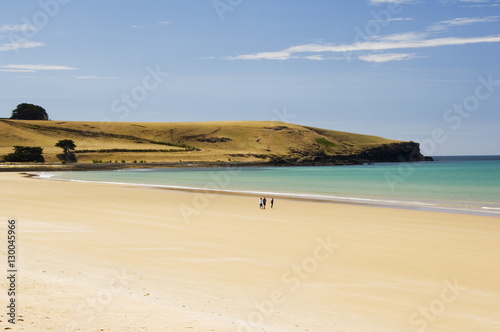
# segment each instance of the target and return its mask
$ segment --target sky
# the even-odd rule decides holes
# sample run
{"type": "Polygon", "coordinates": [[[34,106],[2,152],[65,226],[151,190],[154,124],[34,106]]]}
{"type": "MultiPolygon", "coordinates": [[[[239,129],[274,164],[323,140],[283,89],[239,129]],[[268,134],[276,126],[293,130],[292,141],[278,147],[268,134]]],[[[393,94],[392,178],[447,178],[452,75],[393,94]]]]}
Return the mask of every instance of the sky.
{"type": "Polygon", "coordinates": [[[9,117],[19,103],[32,103],[44,107],[52,120],[87,121],[165,122],[242,120],[281,121],[335,130],[381,136],[386,138],[419,142],[425,155],[463,155],[500,154],[500,5],[500,0],[252,0],[26,0],[20,1],[0,0],[0,117],[9,117]]]}

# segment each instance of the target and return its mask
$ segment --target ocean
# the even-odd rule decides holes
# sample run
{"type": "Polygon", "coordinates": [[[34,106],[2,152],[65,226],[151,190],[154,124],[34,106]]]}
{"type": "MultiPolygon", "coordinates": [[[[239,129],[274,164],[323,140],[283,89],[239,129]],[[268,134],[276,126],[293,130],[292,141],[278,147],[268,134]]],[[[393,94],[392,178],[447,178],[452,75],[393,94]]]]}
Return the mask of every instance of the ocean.
{"type": "Polygon", "coordinates": [[[298,198],[327,201],[354,203],[416,209],[446,211],[496,216],[500,216],[500,156],[479,156],[441,157],[437,156],[435,162],[395,163],[379,163],[367,165],[307,167],[238,167],[216,168],[174,168],[122,170],[117,171],[63,172],[45,172],[38,174],[43,178],[49,178],[55,180],[86,181],[166,187],[176,189],[195,189],[207,191],[220,191],[244,193],[260,196],[284,198],[298,198]]]}

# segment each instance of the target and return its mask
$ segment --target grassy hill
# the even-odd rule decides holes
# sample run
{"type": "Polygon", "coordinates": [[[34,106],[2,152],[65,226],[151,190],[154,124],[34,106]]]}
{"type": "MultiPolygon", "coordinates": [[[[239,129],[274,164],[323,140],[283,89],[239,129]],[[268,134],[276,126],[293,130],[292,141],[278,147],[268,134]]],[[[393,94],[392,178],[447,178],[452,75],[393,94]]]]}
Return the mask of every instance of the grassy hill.
{"type": "Polygon", "coordinates": [[[278,122],[241,121],[234,122],[165,123],[89,122],[53,121],[0,120],[0,157],[13,151],[12,147],[18,145],[43,147],[46,162],[59,162],[57,155],[63,151],[53,145],[61,139],[71,139],[77,144],[76,155],[79,163],[91,163],[98,160],[105,162],[123,162],[144,161],[148,162],[233,161],[267,161],[276,156],[295,156],[317,154],[332,156],[343,156],[352,155],[388,144],[401,142],[379,137],[342,132],[278,122]]]}

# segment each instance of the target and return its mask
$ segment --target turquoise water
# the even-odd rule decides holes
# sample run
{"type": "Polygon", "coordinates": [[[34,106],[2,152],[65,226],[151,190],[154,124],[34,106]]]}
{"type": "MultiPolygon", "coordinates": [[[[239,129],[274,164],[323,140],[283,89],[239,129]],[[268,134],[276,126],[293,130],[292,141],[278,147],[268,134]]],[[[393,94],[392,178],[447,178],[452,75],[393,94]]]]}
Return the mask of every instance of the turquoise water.
{"type": "Polygon", "coordinates": [[[471,158],[454,159],[442,157],[438,162],[404,163],[388,163],[369,165],[318,167],[273,167],[251,168],[201,168],[155,169],[112,171],[43,173],[42,176],[62,180],[128,183],[159,186],[247,192],[260,196],[288,196],[337,201],[412,207],[450,209],[477,212],[500,216],[500,157],[493,157],[488,160],[475,160],[471,158]]]}

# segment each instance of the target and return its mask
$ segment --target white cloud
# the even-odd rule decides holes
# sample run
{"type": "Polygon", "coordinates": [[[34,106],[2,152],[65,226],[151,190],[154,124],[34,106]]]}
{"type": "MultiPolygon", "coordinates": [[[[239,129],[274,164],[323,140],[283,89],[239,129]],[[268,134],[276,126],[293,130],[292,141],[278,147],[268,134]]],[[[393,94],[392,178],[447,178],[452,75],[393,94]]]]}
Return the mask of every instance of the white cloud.
{"type": "Polygon", "coordinates": [[[325,44],[312,43],[294,46],[280,51],[270,52],[264,52],[227,57],[224,59],[233,60],[258,60],[262,59],[273,60],[286,60],[301,57],[294,55],[298,53],[347,53],[363,51],[382,51],[402,49],[412,49],[471,44],[500,42],[500,35],[496,35],[479,37],[473,37],[463,38],[459,37],[437,38],[426,39],[426,34],[422,33],[409,33],[405,34],[399,34],[375,37],[370,40],[343,45],[325,44]]]}
{"type": "Polygon", "coordinates": [[[312,60],[325,60],[325,58],[321,55],[314,55],[310,56],[305,56],[301,58],[312,60]]]}
{"type": "Polygon", "coordinates": [[[357,58],[357,59],[368,62],[381,63],[392,61],[410,60],[419,57],[412,53],[381,53],[379,54],[362,55],[357,58]]]}
{"type": "Polygon", "coordinates": [[[371,40],[375,41],[388,42],[400,42],[419,41],[424,39],[428,37],[428,33],[416,32],[407,32],[403,33],[399,33],[390,35],[379,35],[371,37],[371,40]]]}
{"type": "Polygon", "coordinates": [[[10,43],[0,44],[0,51],[10,51],[20,49],[32,48],[37,47],[45,46],[46,44],[40,42],[24,41],[22,42],[16,42],[10,43]]]}
{"type": "Polygon", "coordinates": [[[142,24],[134,25],[130,26],[135,29],[148,29],[153,28],[157,26],[166,26],[172,24],[172,22],[168,21],[159,21],[161,22],[151,23],[142,24]]]}
{"type": "Polygon", "coordinates": [[[488,0],[458,0],[459,2],[464,3],[487,3],[490,1],[488,0]]]}
{"type": "Polygon", "coordinates": [[[5,24],[1,26],[0,27],[0,32],[4,32],[21,31],[34,31],[39,30],[38,28],[32,25],[24,24],[17,24],[11,25],[5,24]]]}
{"type": "Polygon", "coordinates": [[[475,5],[463,6],[466,7],[500,7],[500,4],[486,4],[482,5],[475,5]]]}
{"type": "Polygon", "coordinates": [[[375,20],[370,20],[370,22],[386,22],[403,21],[412,21],[413,19],[414,18],[409,18],[405,17],[407,18],[391,18],[384,20],[377,19],[375,20]]]}
{"type": "Polygon", "coordinates": [[[489,0],[441,0],[441,2],[446,3],[452,3],[469,4],[462,7],[496,7],[500,6],[500,5],[497,0],[496,2],[498,3],[492,3],[491,4],[489,0]]]}
{"type": "Polygon", "coordinates": [[[394,4],[398,5],[405,4],[412,4],[420,2],[421,1],[415,0],[368,0],[369,4],[371,5],[375,5],[394,4]]]}
{"type": "Polygon", "coordinates": [[[0,71],[21,72],[31,72],[46,71],[69,70],[76,70],[77,68],[65,66],[54,65],[36,64],[37,65],[29,64],[10,64],[6,65],[0,65],[0,71]]]}
{"type": "Polygon", "coordinates": [[[23,73],[32,72],[36,72],[35,70],[19,69],[8,69],[0,68],[0,72],[10,72],[23,73]]]}
{"type": "Polygon", "coordinates": [[[226,59],[233,60],[257,60],[261,59],[276,60],[283,60],[292,59],[291,54],[290,52],[282,51],[278,51],[274,52],[264,52],[253,54],[247,54],[231,57],[226,57],[226,59]]]}
{"type": "Polygon", "coordinates": [[[87,79],[102,80],[115,79],[118,77],[108,76],[75,76],[75,79],[79,79],[83,80],[87,79]]]}
{"type": "Polygon", "coordinates": [[[433,31],[442,31],[455,26],[461,26],[480,23],[487,23],[496,22],[500,20],[500,16],[489,16],[485,17],[467,17],[457,18],[450,20],[442,21],[429,27],[428,30],[433,31]]]}
{"type": "MultiPolygon", "coordinates": [[[[475,37],[450,37],[438,38],[432,37],[433,33],[440,32],[452,26],[464,26],[472,24],[493,22],[500,21],[500,16],[488,16],[486,17],[464,17],[439,22],[429,27],[423,32],[409,32],[386,35],[365,36],[364,40],[356,41],[350,44],[338,44],[314,42],[292,46],[281,50],[238,55],[223,57],[227,60],[281,60],[298,59],[321,60],[357,59],[372,62],[383,62],[415,59],[419,57],[413,53],[390,53],[390,51],[398,50],[428,48],[485,43],[500,43],[500,34],[475,37]],[[336,57],[327,56],[328,53],[342,54],[336,57]],[[372,51],[376,54],[360,54],[372,51]]],[[[394,20],[413,20],[410,18],[394,18],[394,20]]],[[[375,0],[377,1],[390,2],[394,0],[375,0]]]]}
{"type": "Polygon", "coordinates": [[[23,76],[21,77],[22,76],[16,78],[31,79],[52,79],[55,77],[49,76],[23,76]]]}

